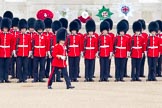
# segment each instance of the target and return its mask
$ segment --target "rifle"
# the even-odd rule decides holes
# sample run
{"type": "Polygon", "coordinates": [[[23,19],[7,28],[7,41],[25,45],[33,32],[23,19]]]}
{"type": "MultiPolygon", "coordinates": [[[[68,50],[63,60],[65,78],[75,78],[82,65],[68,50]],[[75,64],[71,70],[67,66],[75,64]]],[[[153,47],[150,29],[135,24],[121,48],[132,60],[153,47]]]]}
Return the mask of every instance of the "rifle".
{"type": "Polygon", "coordinates": [[[131,43],[131,52],[130,56],[132,53],[132,48],[134,45],[134,38],[133,36],[131,43]]]}
{"type": "Polygon", "coordinates": [[[116,36],[113,47],[113,51],[115,55],[116,50],[116,46],[118,42],[117,36],[116,36]]]}
{"type": "Polygon", "coordinates": [[[52,55],[52,50],[53,42],[53,38],[50,38],[50,52],[52,55]]]}
{"type": "Polygon", "coordinates": [[[83,55],[85,56],[86,49],[87,41],[87,36],[84,41],[84,48],[83,55]]]}
{"type": "Polygon", "coordinates": [[[20,37],[18,35],[18,38],[16,40],[16,55],[18,51],[18,46],[20,41],[20,37]]]}

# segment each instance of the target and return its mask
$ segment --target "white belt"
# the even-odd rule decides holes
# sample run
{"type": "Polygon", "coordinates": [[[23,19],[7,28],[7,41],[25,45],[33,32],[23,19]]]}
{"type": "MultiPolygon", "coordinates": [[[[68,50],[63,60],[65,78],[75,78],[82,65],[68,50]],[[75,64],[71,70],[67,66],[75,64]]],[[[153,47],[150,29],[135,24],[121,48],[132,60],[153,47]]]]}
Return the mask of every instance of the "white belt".
{"type": "Polygon", "coordinates": [[[85,49],[91,50],[92,49],[96,49],[93,47],[86,47],[85,49]]]}
{"type": "Polygon", "coordinates": [[[45,48],[45,46],[33,46],[36,48],[45,48]]]}
{"type": "Polygon", "coordinates": [[[162,46],[162,44],[159,45],[162,46]]]}
{"type": "Polygon", "coordinates": [[[141,49],[143,47],[131,47],[134,49],[141,49]]]}
{"type": "Polygon", "coordinates": [[[54,46],[51,46],[51,48],[54,48],[54,46]]]}
{"type": "Polygon", "coordinates": [[[126,47],[117,47],[115,48],[122,49],[126,49],[126,47]]]}
{"type": "Polygon", "coordinates": [[[69,45],[69,47],[80,47],[77,45],[69,45]]]}
{"type": "Polygon", "coordinates": [[[108,45],[102,45],[104,46],[100,46],[100,48],[108,48],[110,46],[108,45]]]}
{"type": "Polygon", "coordinates": [[[147,48],[153,49],[158,48],[158,46],[150,46],[147,48]]]}
{"type": "Polygon", "coordinates": [[[18,47],[28,47],[28,45],[18,45],[18,47]]]}
{"type": "Polygon", "coordinates": [[[10,46],[4,46],[0,45],[1,48],[10,48],[10,46]]]}

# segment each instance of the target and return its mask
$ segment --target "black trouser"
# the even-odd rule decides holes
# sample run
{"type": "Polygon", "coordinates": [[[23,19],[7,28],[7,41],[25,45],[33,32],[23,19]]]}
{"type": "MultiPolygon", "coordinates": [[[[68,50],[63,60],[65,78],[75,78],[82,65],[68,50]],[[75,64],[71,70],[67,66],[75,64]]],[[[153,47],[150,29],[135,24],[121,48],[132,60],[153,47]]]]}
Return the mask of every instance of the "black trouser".
{"type": "Polygon", "coordinates": [[[93,70],[92,73],[93,71],[93,76],[95,76],[95,66],[96,60],[95,61],[94,59],[93,70]]]}
{"type": "Polygon", "coordinates": [[[93,77],[93,73],[94,69],[95,59],[85,59],[85,79],[87,80],[91,80],[93,77]]]}
{"type": "Polygon", "coordinates": [[[156,66],[158,58],[156,57],[148,57],[148,63],[149,71],[148,76],[148,80],[155,80],[156,78],[156,66]]]}
{"type": "Polygon", "coordinates": [[[127,73],[127,66],[128,58],[126,58],[126,61],[124,67],[124,77],[128,76],[127,73]]]}
{"type": "Polygon", "coordinates": [[[9,65],[10,67],[11,58],[0,58],[0,81],[5,81],[3,80],[8,81],[9,65]]]}
{"type": "Polygon", "coordinates": [[[34,66],[33,64],[34,68],[34,72],[33,70],[34,76],[33,74],[34,78],[34,82],[35,81],[41,80],[39,81],[43,80],[43,79],[45,72],[45,57],[34,57],[34,62],[33,60],[34,66]],[[38,64],[40,69],[38,73],[38,64]],[[39,64],[40,64],[40,65],[39,66],[39,64]]]}
{"type": "Polygon", "coordinates": [[[126,59],[127,58],[115,58],[115,66],[116,70],[115,68],[116,72],[115,70],[115,76],[116,80],[119,80],[117,81],[122,80],[123,80],[124,74],[124,70],[126,59]]]}
{"type": "Polygon", "coordinates": [[[162,55],[160,55],[160,57],[158,59],[157,67],[156,71],[156,75],[159,76],[161,76],[161,69],[162,59],[162,55]]]}
{"type": "Polygon", "coordinates": [[[31,78],[33,77],[33,58],[29,58],[28,61],[28,77],[31,78]]]}
{"type": "Polygon", "coordinates": [[[77,80],[78,75],[79,63],[79,58],[81,57],[68,57],[69,67],[69,76],[71,80],[77,80]]]}
{"type": "Polygon", "coordinates": [[[138,80],[139,79],[140,69],[141,62],[141,58],[131,58],[131,63],[132,67],[131,72],[132,70],[131,75],[132,80],[138,80]]]}
{"type": "Polygon", "coordinates": [[[45,74],[45,78],[46,76],[48,79],[50,70],[51,62],[51,58],[47,57],[46,62],[45,74]]]}
{"type": "Polygon", "coordinates": [[[80,74],[80,63],[81,57],[79,57],[79,62],[78,71],[78,75],[77,75],[79,78],[80,74]]]}
{"type": "Polygon", "coordinates": [[[17,73],[19,81],[26,81],[27,80],[28,68],[28,57],[17,57],[16,61],[16,65],[17,73]]]}
{"type": "Polygon", "coordinates": [[[108,57],[100,57],[99,62],[100,60],[100,80],[107,80],[109,76],[109,70],[110,72],[109,68],[110,64],[109,66],[110,60],[108,57]]]}
{"type": "Polygon", "coordinates": [[[61,72],[58,70],[62,70],[61,71],[66,82],[66,86],[68,87],[71,86],[70,78],[69,77],[67,71],[67,67],[63,68],[56,67],[52,67],[52,71],[49,77],[48,84],[48,86],[51,86],[53,81],[52,80],[53,76],[56,74],[58,73],[56,72],[61,72]]]}
{"type": "Polygon", "coordinates": [[[109,59],[108,68],[108,77],[112,76],[110,75],[111,65],[111,59],[109,59]]]}
{"type": "Polygon", "coordinates": [[[145,54],[142,58],[141,62],[140,71],[140,77],[143,76],[144,76],[144,72],[145,60],[145,54]]]}
{"type": "Polygon", "coordinates": [[[11,75],[14,79],[16,77],[17,79],[17,71],[15,67],[17,66],[15,66],[16,62],[16,58],[14,57],[12,57],[11,60],[11,75]]]}

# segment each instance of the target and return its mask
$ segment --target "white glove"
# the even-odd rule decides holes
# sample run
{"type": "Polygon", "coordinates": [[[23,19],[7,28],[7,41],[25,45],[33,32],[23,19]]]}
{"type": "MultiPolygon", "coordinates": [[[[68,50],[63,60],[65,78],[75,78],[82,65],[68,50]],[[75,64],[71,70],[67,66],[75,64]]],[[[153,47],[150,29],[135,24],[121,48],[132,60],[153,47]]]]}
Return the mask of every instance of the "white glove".
{"type": "Polygon", "coordinates": [[[52,58],[50,51],[46,52],[48,53],[49,58],[52,58]]]}
{"type": "Polygon", "coordinates": [[[16,52],[14,49],[12,53],[14,57],[17,57],[16,52]]]}
{"type": "Polygon", "coordinates": [[[29,53],[28,57],[31,57],[32,55],[32,51],[29,51],[29,53]]]}
{"type": "Polygon", "coordinates": [[[96,55],[96,57],[100,58],[99,57],[99,52],[97,52],[96,55]]]}
{"type": "Polygon", "coordinates": [[[142,59],[144,57],[144,53],[142,53],[142,59]]]}
{"type": "Polygon", "coordinates": [[[130,53],[131,52],[127,51],[127,58],[130,57],[130,53]]]}
{"type": "Polygon", "coordinates": [[[161,56],[160,52],[159,54],[159,58],[161,56]]]}
{"type": "Polygon", "coordinates": [[[62,60],[66,60],[66,56],[62,56],[60,57],[62,60]]]}
{"type": "Polygon", "coordinates": [[[145,53],[145,57],[147,57],[147,51],[143,52],[145,53]]]}
{"type": "Polygon", "coordinates": [[[113,52],[110,52],[109,60],[110,59],[111,59],[113,55],[113,52]]]}
{"type": "Polygon", "coordinates": [[[82,56],[80,57],[84,57],[84,55],[82,51],[80,55],[82,56]]]}

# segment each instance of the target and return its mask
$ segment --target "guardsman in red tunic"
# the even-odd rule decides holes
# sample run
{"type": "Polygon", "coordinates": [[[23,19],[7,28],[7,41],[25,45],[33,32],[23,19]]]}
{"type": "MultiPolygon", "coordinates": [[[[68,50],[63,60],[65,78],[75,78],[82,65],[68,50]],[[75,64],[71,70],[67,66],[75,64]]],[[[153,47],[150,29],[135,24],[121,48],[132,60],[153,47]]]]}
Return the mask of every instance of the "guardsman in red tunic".
{"type": "MultiPolygon", "coordinates": [[[[12,30],[9,31],[13,34],[13,36],[16,38],[19,33],[20,33],[19,30],[18,26],[19,18],[16,17],[12,19],[12,30]]],[[[17,79],[17,71],[15,67],[17,66],[15,66],[16,62],[16,57],[13,56],[11,60],[11,75],[12,77],[10,78],[15,78],[16,77],[17,79]]]]}
{"type": "MultiPolygon", "coordinates": [[[[113,43],[114,41],[115,36],[114,33],[111,32],[112,28],[113,30],[113,20],[109,18],[108,18],[103,21],[108,21],[110,26],[110,28],[109,35],[111,36],[113,43]]],[[[111,58],[109,61],[110,63],[107,64],[109,64],[108,68],[109,66],[109,70],[108,73],[109,71],[108,75],[110,79],[111,78],[113,77],[110,75],[111,63],[111,58]]]]}
{"type": "Polygon", "coordinates": [[[56,37],[57,35],[57,43],[54,48],[52,54],[53,58],[52,63],[52,71],[49,77],[48,82],[48,89],[52,89],[52,80],[53,76],[55,73],[56,72],[62,72],[64,78],[66,82],[67,89],[71,89],[75,87],[73,86],[71,86],[71,82],[69,76],[68,77],[67,66],[66,61],[67,57],[66,54],[66,50],[65,41],[67,36],[67,32],[65,28],[60,28],[57,32],[56,37]]]}
{"type": "Polygon", "coordinates": [[[5,83],[10,83],[10,81],[8,79],[8,75],[10,63],[13,49],[14,49],[14,43],[12,42],[16,42],[13,40],[15,40],[12,34],[10,33],[9,32],[9,31],[11,27],[11,20],[7,18],[3,18],[1,24],[1,28],[2,32],[0,34],[0,83],[7,82],[5,83]]]}
{"type": "MultiPolygon", "coordinates": [[[[51,24],[53,34],[50,39],[50,51],[51,55],[52,55],[54,47],[57,43],[56,40],[56,36],[57,32],[62,26],[60,21],[56,20],[52,23],[52,26],[51,24]]],[[[60,72],[55,72],[55,74],[53,76],[53,81],[60,82],[64,82],[61,80],[61,76],[60,72]],[[56,74],[56,79],[55,77],[56,74]]],[[[53,61],[53,56],[52,59],[53,61]]]]}
{"type": "MultiPolygon", "coordinates": [[[[48,36],[46,37],[49,38],[50,41],[50,37],[54,34],[51,32],[51,29],[52,19],[48,18],[45,18],[44,20],[45,28],[45,32],[44,30],[43,35],[44,35],[48,36]]],[[[45,74],[45,77],[48,78],[49,76],[50,69],[51,61],[51,57],[48,56],[46,60],[45,74]]]]}
{"type": "MultiPolygon", "coordinates": [[[[142,19],[137,20],[140,21],[142,25],[142,37],[144,38],[145,42],[145,44],[147,43],[148,35],[148,34],[143,31],[146,29],[146,25],[144,20],[142,19]]],[[[144,54],[141,61],[140,73],[140,77],[145,77],[144,72],[145,58],[145,54],[144,54]]],[[[145,46],[146,46],[147,45],[145,45],[145,46]]]]}
{"type": "MultiPolygon", "coordinates": [[[[125,66],[124,71],[124,77],[129,77],[127,73],[128,73],[127,70],[127,66],[128,58],[126,58],[125,66]]],[[[124,19],[120,21],[124,21],[127,25],[127,29],[126,33],[129,29],[129,22],[127,20],[124,19]]],[[[128,43],[130,47],[130,45],[131,35],[127,33],[125,34],[128,39],[129,43],[128,43]]]]}
{"type": "Polygon", "coordinates": [[[131,76],[132,80],[130,81],[142,81],[139,79],[140,69],[141,62],[144,52],[146,51],[145,42],[145,41],[141,34],[142,30],[142,26],[140,22],[139,21],[135,21],[137,22],[134,22],[132,27],[133,29],[134,35],[132,37],[130,42],[131,42],[131,65],[132,65],[131,69],[132,67],[131,72],[131,76]]]}
{"type": "Polygon", "coordinates": [[[129,50],[130,51],[129,41],[127,37],[126,38],[127,24],[125,22],[121,21],[117,24],[117,32],[119,34],[115,37],[114,42],[114,47],[115,63],[115,76],[116,80],[115,80],[116,82],[121,81],[123,82],[124,81],[123,79],[124,75],[124,71],[126,59],[129,55],[130,54],[129,50]]]}
{"type": "Polygon", "coordinates": [[[156,66],[158,58],[159,56],[160,58],[160,41],[159,37],[156,36],[156,33],[157,35],[159,28],[159,24],[158,26],[157,22],[150,22],[149,26],[148,27],[150,34],[147,41],[147,52],[144,54],[147,56],[148,60],[148,64],[149,70],[148,77],[147,81],[157,81],[156,76],[156,66]]]}
{"type": "Polygon", "coordinates": [[[18,78],[19,79],[17,83],[26,82],[28,73],[28,58],[30,58],[32,54],[31,47],[31,38],[29,34],[27,34],[27,21],[25,19],[21,19],[19,22],[18,26],[19,26],[20,33],[17,35],[16,40],[16,47],[14,56],[17,57],[16,60],[16,66],[18,78]]]}
{"type": "Polygon", "coordinates": [[[79,63],[80,57],[81,52],[83,48],[82,47],[82,42],[81,38],[82,39],[80,35],[77,34],[79,30],[78,23],[79,22],[73,21],[70,24],[69,29],[70,33],[66,39],[66,43],[65,43],[67,50],[68,55],[69,69],[69,76],[71,80],[71,81],[78,82],[77,78],[78,76],[79,63]]]}
{"type": "Polygon", "coordinates": [[[85,35],[84,44],[84,48],[83,46],[84,50],[85,66],[85,82],[89,82],[88,81],[92,82],[94,81],[93,79],[95,64],[95,59],[97,54],[98,48],[98,40],[95,34],[96,26],[94,20],[91,19],[87,21],[86,26],[86,30],[87,34],[85,35]]]}
{"type": "Polygon", "coordinates": [[[112,38],[109,34],[108,31],[109,33],[110,27],[109,22],[105,21],[103,21],[103,23],[102,21],[100,25],[100,29],[101,35],[99,36],[98,43],[99,56],[100,66],[100,80],[99,80],[100,82],[104,81],[108,81],[109,73],[110,73],[109,70],[110,66],[109,68],[110,64],[109,66],[110,61],[113,55],[113,43],[112,38]]]}
{"type": "MultiPolygon", "coordinates": [[[[36,33],[34,28],[34,24],[36,20],[36,19],[31,17],[31,18],[28,19],[28,32],[27,32],[31,39],[31,44],[32,42],[33,37],[34,39],[34,35],[38,34],[36,33]]],[[[30,58],[29,56],[28,63],[28,78],[33,78],[33,54],[30,58]]]]}
{"type": "Polygon", "coordinates": [[[157,66],[156,73],[157,78],[158,77],[162,77],[161,72],[162,56],[162,32],[161,34],[162,30],[162,21],[160,20],[155,21],[158,23],[159,27],[159,29],[157,35],[159,37],[160,41],[160,49],[159,47],[160,53],[160,58],[159,56],[157,66]]]}
{"type": "Polygon", "coordinates": [[[34,80],[31,82],[46,82],[43,80],[45,73],[45,59],[47,55],[50,56],[51,56],[49,49],[50,45],[49,47],[49,41],[47,37],[48,36],[43,35],[43,33],[45,26],[44,22],[40,20],[37,20],[35,23],[35,31],[38,33],[34,36],[32,44],[33,50],[34,61],[33,59],[34,66],[33,64],[34,70],[34,80]],[[39,73],[38,70],[38,64],[40,64],[39,68],[40,67],[39,73]]]}
{"type": "MultiPolygon", "coordinates": [[[[84,41],[83,43],[84,39],[84,35],[80,32],[78,31],[78,35],[82,36],[81,37],[82,43],[82,47],[84,45],[84,41]]],[[[80,20],[78,19],[73,20],[77,22],[78,22],[79,26],[79,30],[82,28],[82,25],[80,20]]],[[[78,72],[78,76],[76,77],[81,78],[80,73],[80,61],[81,57],[80,55],[79,61],[79,65],[78,69],[79,67],[78,72]]]]}

